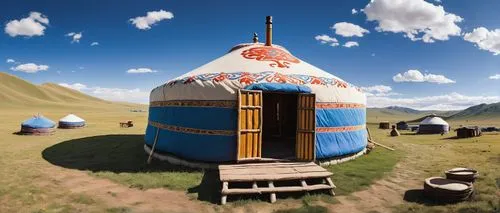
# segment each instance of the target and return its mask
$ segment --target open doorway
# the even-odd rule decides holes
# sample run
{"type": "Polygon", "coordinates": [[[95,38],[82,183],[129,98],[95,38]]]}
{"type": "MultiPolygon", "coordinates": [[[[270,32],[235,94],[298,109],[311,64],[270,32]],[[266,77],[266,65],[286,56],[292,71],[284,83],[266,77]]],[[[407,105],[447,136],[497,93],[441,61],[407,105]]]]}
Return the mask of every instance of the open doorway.
{"type": "Polygon", "coordinates": [[[298,94],[290,93],[263,92],[263,115],[262,156],[263,158],[284,159],[295,159],[295,152],[297,125],[297,112],[298,94]]]}

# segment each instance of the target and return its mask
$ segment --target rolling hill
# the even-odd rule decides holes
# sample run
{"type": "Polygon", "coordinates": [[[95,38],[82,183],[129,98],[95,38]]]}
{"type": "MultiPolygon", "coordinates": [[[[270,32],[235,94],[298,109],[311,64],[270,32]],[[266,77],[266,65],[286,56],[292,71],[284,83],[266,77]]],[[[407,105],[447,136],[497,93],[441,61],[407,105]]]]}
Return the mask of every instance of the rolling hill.
{"type": "Polygon", "coordinates": [[[455,120],[477,119],[480,118],[489,119],[496,118],[500,118],[500,102],[496,103],[488,104],[482,104],[470,107],[455,114],[449,117],[448,119],[455,120]]]}
{"type": "Polygon", "coordinates": [[[90,108],[105,108],[113,106],[132,107],[139,107],[139,104],[125,103],[117,103],[104,100],[84,94],[78,91],[63,87],[53,83],[47,83],[40,85],[36,85],[17,77],[4,72],[0,72],[0,99],[0,108],[23,108],[46,107],[53,107],[90,108]]]}

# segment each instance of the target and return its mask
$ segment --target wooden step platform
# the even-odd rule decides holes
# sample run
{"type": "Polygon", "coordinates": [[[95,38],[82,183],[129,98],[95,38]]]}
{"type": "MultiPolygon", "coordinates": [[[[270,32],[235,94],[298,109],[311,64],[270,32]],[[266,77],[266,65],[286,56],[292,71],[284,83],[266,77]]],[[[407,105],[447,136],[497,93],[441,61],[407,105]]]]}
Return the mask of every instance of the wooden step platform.
{"type": "Polygon", "coordinates": [[[335,186],[329,177],[333,174],[322,167],[312,162],[280,162],[278,163],[253,163],[245,164],[223,165],[219,165],[220,181],[222,182],[221,201],[222,205],[226,204],[228,195],[241,194],[261,194],[266,193],[270,194],[270,200],[272,204],[276,201],[276,193],[283,192],[295,192],[302,191],[306,192],[316,190],[329,190],[332,196],[335,195],[333,190],[335,186]],[[251,183],[251,188],[230,188],[230,183],[251,183]],[[296,186],[276,186],[274,185],[283,181],[287,181],[293,183],[297,183],[296,186]],[[323,183],[315,183],[309,186],[306,181],[319,178],[323,183]],[[259,186],[258,183],[265,182],[266,187],[259,186]]]}

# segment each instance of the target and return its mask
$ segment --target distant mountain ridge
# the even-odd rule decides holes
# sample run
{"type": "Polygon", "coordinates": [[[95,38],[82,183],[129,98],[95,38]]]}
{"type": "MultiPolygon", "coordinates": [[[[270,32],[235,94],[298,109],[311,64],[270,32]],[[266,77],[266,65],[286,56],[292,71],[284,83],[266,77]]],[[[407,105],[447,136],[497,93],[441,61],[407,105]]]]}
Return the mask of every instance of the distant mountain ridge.
{"type": "Polygon", "coordinates": [[[463,110],[457,111],[448,111],[426,110],[418,110],[410,108],[404,107],[395,106],[391,106],[383,108],[368,108],[368,114],[372,113],[378,115],[382,114],[403,116],[404,114],[409,118],[408,122],[420,122],[428,116],[434,114],[441,117],[446,120],[456,120],[479,119],[500,119],[500,102],[496,103],[488,104],[481,104],[473,106],[463,110]],[[410,118],[416,116],[420,116],[413,119],[410,118]]]}

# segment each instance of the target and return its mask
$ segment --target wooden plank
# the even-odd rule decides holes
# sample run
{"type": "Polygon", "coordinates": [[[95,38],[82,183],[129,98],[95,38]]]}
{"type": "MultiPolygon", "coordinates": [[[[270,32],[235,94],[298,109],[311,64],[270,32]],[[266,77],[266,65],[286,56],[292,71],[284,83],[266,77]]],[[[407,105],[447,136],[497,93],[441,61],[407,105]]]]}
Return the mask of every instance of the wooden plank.
{"type": "Polygon", "coordinates": [[[308,166],[319,166],[313,162],[275,162],[273,163],[253,163],[239,164],[219,165],[219,169],[230,169],[242,167],[264,167],[283,166],[308,166]]]}
{"type": "MultiPolygon", "coordinates": [[[[261,157],[262,155],[262,138],[263,120],[263,109],[262,109],[258,112],[260,113],[259,122],[259,129],[262,131],[259,134],[258,152],[258,156],[261,157]]],[[[264,106],[263,103],[263,95],[261,92],[259,95],[259,104],[262,108],[264,106]]]]}
{"type": "Polygon", "coordinates": [[[259,106],[242,106],[239,108],[246,109],[260,109],[263,107],[259,106]]]}
{"type": "MultiPolygon", "coordinates": [[[[284,164],[282,165],[271,165],[255,166],[251,166],[244,164],[240,164],[243,166],[226,167],[222,165],[219,166],[219,171],[224,171],[228,170],[228,171],[232,170],[236,170],[252,168],[260,168],[264,169],[277,168],[288,168],[292,166],[284,164]]],[[[295,165],[291,168],[299,168],[312,167],[316,167],[323,168],[319,166],[314,164],[315,165],[302,164],[299,164],[295,165]]],[[[263,164],[265,164],[264,162],[263,164]]]]}
{"type": "Polygon", "coordinates": [[[266,193],[287,192],[297,192],[304,191],[325,190],[332,189],[332,187],[328,185],[324,184],[316,184],[314,185],[300,186],[272,187],[264,187],[266,188],[261,187],[257,189],[249,188],[234,188],[220,191],[222,192],[220,193],[224,195],[245,194],[259,194],[266,193]]]}
{"type": "MultiPolygon", "coordinates": [[[[247,134],[247,148],[246,146],[247,154],[246,158],[253,157],[254,157],[252,150],[253,148],[253,135],[254,134],[251,133],[247,134]]],[[[246,128],[248,129],[252,129],[254,120],[253,115],[253,110],[251,109],[247,109],[247,124],[246,128]]],[[[249,92],[248,91],[247,99],[247,103],[249,106],[253,106],[253,93],[249,92]]]]}
{"type": "Polygon", "coordinates": [[[241,92],[242,91],[238,90],[238,97],[237,95],[238,101],[237,105],[238,103],[237,126],[238,133],[237,138],[237,145],[236,158],[237,160],[240,158],[241,154],[241,132],[239,131],[241,128],[241,122],[240,124],[241,116],[241,108],[239,107],[241,104],[241,92]]]}
{"type": "Polygon", "coordinates": [[[238,182],[262,181],[270,181],[287,180],[291,180],[311,178],[322,178],[331,176],[333,174],[330,172],[310,172],[308,173],[301,173],[281,174],[277,175],[273,174],[251,175],[246,174],[240,175],[224,175],[220,177],[221,181],[238,182]]]}
{"type": "Polygon", "coordinates": [[[240,132],[244,132],[257,133],[261,132],[261,130],[259,129],[241,129],[240,132]]]}

